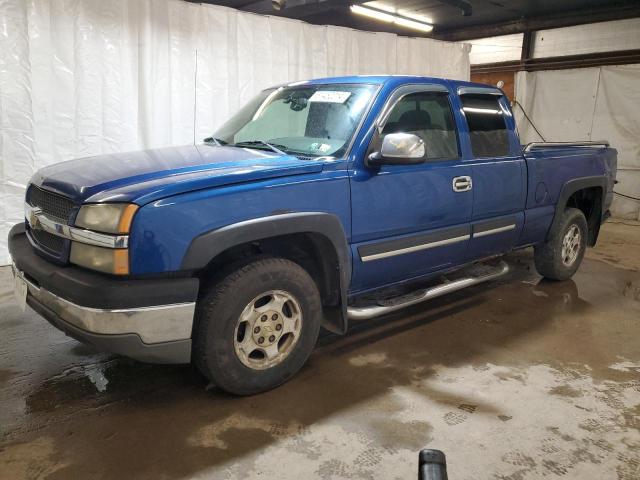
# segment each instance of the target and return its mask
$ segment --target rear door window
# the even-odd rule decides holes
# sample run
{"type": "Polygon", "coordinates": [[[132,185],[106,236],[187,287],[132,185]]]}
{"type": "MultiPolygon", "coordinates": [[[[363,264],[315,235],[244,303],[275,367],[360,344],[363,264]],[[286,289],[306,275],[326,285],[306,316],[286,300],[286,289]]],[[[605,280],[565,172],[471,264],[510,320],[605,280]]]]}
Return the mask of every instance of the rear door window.
{"type": "Polygon", "coordinates": [[[494,95],[475,95],[467,94],[461,96],[462,104],[468,127],[473,155],[478,158],[491,157],[500,157],[509,155],[509,137],[503,110],[499,103],[499,97],[494,95]]]}

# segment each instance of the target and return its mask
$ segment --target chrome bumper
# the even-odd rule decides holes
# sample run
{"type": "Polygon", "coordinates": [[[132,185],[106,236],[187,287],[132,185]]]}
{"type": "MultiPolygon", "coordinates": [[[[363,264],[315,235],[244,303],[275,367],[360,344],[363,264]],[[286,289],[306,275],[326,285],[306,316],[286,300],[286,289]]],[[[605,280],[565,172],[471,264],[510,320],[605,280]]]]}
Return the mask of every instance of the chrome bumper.
{"type": "Polygon", "coordinates": [[[12,266],[13,274],[24,280],[28,287],[27,304],[30,298],[46,308],[68,324],[91,334],[106,335],[136,334],[144,344],[151,344],[191,339],[192,328],[195,310],[195,302],[124,309],[98,309],[81,306],[73,303],[33,284],[16,267],[12,266]]]}

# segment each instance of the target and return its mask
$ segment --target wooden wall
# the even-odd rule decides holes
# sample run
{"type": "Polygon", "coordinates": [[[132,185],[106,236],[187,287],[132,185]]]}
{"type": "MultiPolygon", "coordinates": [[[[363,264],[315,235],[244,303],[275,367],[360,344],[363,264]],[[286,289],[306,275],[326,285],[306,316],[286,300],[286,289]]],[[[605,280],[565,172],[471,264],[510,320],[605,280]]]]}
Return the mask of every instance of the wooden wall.
{"type": "Polygon", "coordinates": [[[476,82],[488,84],[495,86],[499,81],[503,81],[504,85],[502,88],[510,100],[514,100],[514,94],[515,72],[511,71],[506,72],[480,73],[471,73],[470,79],[472,82],[476,82]]]}

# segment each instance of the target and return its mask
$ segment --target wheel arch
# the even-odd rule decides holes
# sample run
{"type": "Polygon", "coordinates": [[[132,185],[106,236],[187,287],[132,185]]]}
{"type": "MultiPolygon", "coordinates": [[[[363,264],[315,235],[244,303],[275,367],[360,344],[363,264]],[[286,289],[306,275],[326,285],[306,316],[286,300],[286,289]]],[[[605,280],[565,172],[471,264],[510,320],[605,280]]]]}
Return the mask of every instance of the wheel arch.
{"type": "Polygon", "coordinates": [[[201,234],[192,241],[182,262],[181,270],[196,271],[206,277],[216,272],[220,266],[256,255],[271,255],[289,259],[301,265],[313,278],[320,292],[323,306],[323,327],[335,333],[345,333],[347,328],[347,292],[351,278],[351,260],[349,247],[341,221],[337,216],[322,212],[297,212],[274,215],[245,221],[233,224],[201,234]]]}
{"type": "Polygon", "coordinates": [[[562,217],[563,213],[567,207],[572,207],[580,209],[585,215],[587,220],[588,232],[587,245],[594,246],[597,240],[603,216],[602,206],[606,189],[606,178],[603,176],[594,176],[571,180],[565,183],[561,190],[556,206],[553,220],[547,236],[547,241],[551,233],[562,217]]]}

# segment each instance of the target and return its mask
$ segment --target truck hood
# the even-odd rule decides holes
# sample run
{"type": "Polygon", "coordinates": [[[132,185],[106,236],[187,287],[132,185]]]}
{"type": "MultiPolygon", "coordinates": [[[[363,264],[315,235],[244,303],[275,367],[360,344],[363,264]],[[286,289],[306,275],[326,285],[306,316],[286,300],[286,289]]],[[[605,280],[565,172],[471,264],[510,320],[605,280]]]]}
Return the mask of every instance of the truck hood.
{"type": "Polygon", "coordinates": [[[94,202],[133,202],[141,205],[165,197],[199,189],[277,177],[317,172],[322,170],[322,161],[301,160],[293,156],[276,154],[268,151],[235,147],[200,145],[163,148],[83,158],[60,163],[41,169],[32,178],[31,183],[70,197],[75,203],[94,202]]]}

